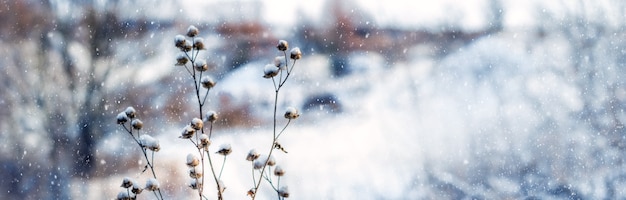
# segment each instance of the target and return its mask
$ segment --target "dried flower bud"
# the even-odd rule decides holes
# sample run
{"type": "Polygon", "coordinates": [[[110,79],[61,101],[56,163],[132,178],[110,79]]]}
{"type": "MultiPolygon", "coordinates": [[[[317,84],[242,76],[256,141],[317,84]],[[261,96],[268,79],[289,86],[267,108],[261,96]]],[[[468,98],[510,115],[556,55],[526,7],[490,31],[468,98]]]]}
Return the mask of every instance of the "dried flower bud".
{"type": "Polygon", "coordinates": [[[203,76],[201,79],[201,84],[204,88],[209,89],[215,86],[216,83],[215,82],[210,76],[203,76]]]}
{"type": "Polygon", "coordinates": [[[195,190],[197,190],[197,189],[202,187],[202,179],[191,179],[190,184],[189,182],[189,187],[195,190]]]}
{"type": "Polygon", "coordinates": [[[186,41],[186,40],[185,36],[181,35],[176,35],[175,38],[175,46],[179,48],[181,48],[185,45],[186,41]]]}
{"type": "Polygon", "coordinates": [[[277,45],[277,49],[280,51],[286,51],[288,49],[288,45],[289,46],[287,41],[283,40],[279,40],[278,44],[277,45]]]}
{"type": "Polygon", "coordinates": [[[276,167],[274,170],[274,174],[277,176],[283,176],[285,174],[285,170],[283,169],[281,168],[283,167],[277,166],[276,167]]]}
{"type": "Polygon", "coordinates": [[[189,26],[187,30],[187,34],[185,34],[189,37],[194,37],[198,35],[199,33],[198,27],[197,29],[196,27],[192,25],[190,26],[189,26]]]}
{"type": "Polygon", "coordinates": [[[287,198],[289,197],[289,192],[288,187],[284,186],[282,187],[278,190],[278,194],[280,197],[287,198]]]}
{"type": "Polygon", "coordinates": [[[199,138],[200,140],[200,145],[201,143],[202,147],[206,147],[210,145],[211,143],[210,139],[209,139],[208,135],[204,134],[201,134],[199,138]]]}
{"type": "Polygon", "coordinates": [[[117,196],[117,200],[130,200],[132,199],[127,191],[122,191],[120,192],[119,192],[117,196]]]}
{"type": "Polygon", "coordinates": [[[267,165],[272,166],[276,165],[276,162],[273,156],[270,156],[268,160],[267,161],[267,165]]]}
{"type": "Polygon", "coordinates": [[[174,65],[180,66],[184,66],[187,62],[188,64],[189,58],[184,53],[180,53],[177,57],[177,59],[176,57],[177,63],[174,65]]]}
{"type": "Polygon", "coordinates": [[[253,188],[249,190],[248,189],[247,195],[251,197],[254,197],[255,195],[255,189],[253,188]]]}
{"type": "Polygon", "coordinates": [[[158,152],[160,149],[160,145],[158,140],[154,138],[149,135],[144,134],[140,136],[139,141],[141,146],[146,148],[155,152],[158,152]]]}
{"type": "Polygon", "coordinates": [[[190,178],[196,179],[201,178],[203,174],[202,173],[202,172],[198,170],[194,167],[191,167],[189,170],[189,174],[190,178]]]}
{"type": "Polygon", "coordinates": [[[204,41],[203,38],[195,38],[194,41],[193,48],[197,50],[201,50],[205,49],[204,41]]]}
{"type": "Polygon", "coordinates": [[[120,187],[127,188],[129,188],[133,186],[133,180],[131,178],[127,177],[126,176],[123,180],[123,181],[120,187]]]}
{"type": "Polygon", "coordinates": [[[215,122],[218,118],[218,114],[214,111],[210,110],[212,111],[208,111],[205,115],[205,120],[209,122],[215,122]]]}
{"type": "Polygon", "coordinates": [[[157,180],[153,178],[149,178],[147,182],[146,183],[145,189],[151,191],[155,191],[159,189],[160,185],[158,181],[159,180],[157,180]]]}
{"type": "Polygon", "coordinates": [[[296,48],[291,49],[290,54],[290,58],[296,60],[301,59],[302,55],[300,48],[296,47],[296,48]]]}
{"type": "Polygon", "coordinates": [[[286,65],[285,56],[278,56],[276,57],[275,57],[274,61],[274,65],[280,69],[282,70],[286,68],[286,65]]]}
{"type": "Polygon", "coordinates": [[[248,154],[246,158],[247,161],[253,161],[259,158],[260,154],[254,149],[251,149],[248,154]]]}
{"type": "Polygon", "coordinates": [[[188,52],[192,50],[193,46],[190,41],[185,41],[183,45],[183,46],[180,47],[180,50],[184,52],[188,52]]]}
{"type": "Polygon", "coordinates": [[[187,139],[188,139],[192,137],[196,131],[195,129],[190,126],[192,125],[188,125],[184,127],[182,131],[181,136],[178,138],[187,139]]]}
{"type": "Polygon", "coordinates": [[[133,119],[131,122],[131,126],[135,129],[138,130],[142,129],[143,125],[143,122],[141,120],[137,119],[133,119]]]}
{"type": "Polygon", "coordinates": [[[137,185],[136,181],[133,185],[133,186],[131,190],[132,193],[136,194],[140,194],[143,190],[144,189],[140,187],[138,183],[137,185]]]}
{"type": "Polygon", "coordinates": [[[296,108],[292,107],[288,107],[285,112],[284,117],[288,119],[295,119],[299,117],[300,115],[297,110],[296,108]]]}
{"type": "Polygon", "coordinates": [[[131,117],[131,119],[136,117],[136,110],[132,107],[127,107],[125,111],[125,113],[130,119],[131,117]]]}
{"type": "Polygon", "coordinates": [[[204,71],[208,70],[208,66],[206,61],[204,59],[200,59],[195,62],[194,66],[197,71],[204,71]]]}
{"type": "Polygon", "coordinates": [[[229,155],[232,151],[231,146],[230,144],[225,144],[221,145],[219,150],[215,153],[225,156],[229,155]]]}
{"type": "Polygon", "coordinates": [[[125,112],[122,112],[118,114],[116,118],[117,119],[117,123],[119,124],[123,124],[126,123],[129,119],[125,112]]]}
{"type": "Polygon", "coordinates": [[[187,155],[187,161],[186,163],[188,167],[193,167],[198,166],[200,161],[199,162],[199,158],[195,155],[190,153],[190,154],[187,155]]]}
{"type": "Polygon", "coordinates": [[[201,119],[197,118],[193,118],[190,124],[191,127],[196,130],[201,130],[203,127],[203,121],[201,119]]]}
{"type": "Polygon", "coordinates": [[[265,66],[264,71],[264,78],[271,78],[277,75],[278,75],[279,69],[279,68],[273,65],[269,64],[265,66]]]}

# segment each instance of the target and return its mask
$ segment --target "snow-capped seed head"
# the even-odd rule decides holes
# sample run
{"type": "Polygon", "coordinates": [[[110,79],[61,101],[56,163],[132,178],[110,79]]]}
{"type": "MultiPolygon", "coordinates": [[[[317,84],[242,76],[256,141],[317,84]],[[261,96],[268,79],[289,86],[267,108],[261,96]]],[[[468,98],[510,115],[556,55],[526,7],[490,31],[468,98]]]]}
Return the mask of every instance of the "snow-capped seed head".
{"type": "Polygon", "coordinates": [[[187,159],[186,163],[188,167],[194,167],[198,166],[200,161],[199,162],[199,158],[195,155],[190,153],[190,154],[187,155],[187,159]]]}
{"type": "Polygon", "coordinates": [[[185,34],[189,37],[194,37],[198,35],[199,33],[198,27],[197,29],[196,27],[192,25],[190,26],[189,26],[187,30],[187,34],[185,34]]]}
{"type": "Polygon", "coordinates": [[[120,192],[119,192],[117,196],[117,200],[130,200],[132,199],[127,191],[122,191],[120,192]]]}
{"type": "Polygon", "coordinates": [[[122,112],[118,114],[116,118],[117,119],[117,123],[119,124],[123,124],[126,123],[129,119],[125,112],[122,112]]]}
{"type": "Polygon", "coordinates": [[[141,146],[146,148],[155,152],[158,152],[160,149],[160,145],[158,140],[149,135],[144,134],[140,136],[139,141],[141,146]]]}
{"type": "Polygon", "coordinates": [[[247,161],[253,161],[259,158],[260,154],[254,149],[251,149],[247,155],[246,158],[247,161]]]}
{"type": "Polygon", "coordinates": [[[195,129],[190,126],[192,125],[188,125],[184,127],[182,131],[181,136],[178,138],[187,139],[188,139],[192,137],[196,131],[195,129]]]}
{"type": "Polygon", "coordinates": [[[201,79],[201,84],[204,88],[209,89],[215,86],[216,83],[215,82],[210,76],[203,76],[201,79]]]}
{"type": "Polygon", "coordinates": [[[131,127],[132,125],[133,129],[139,130],[142,129],[143,125],[143,122],[141,120],[137,119],[133,119],[131,122],[131,127]]]}
{"type": "Polygon", "coordinates": [[[189,58],[183,53],[182,53],[178,55],[176,59],[177,61],[178,62],[174,65],[180,66],[184,66],[187,62],[188,64],[189,58]]]}
{"type": "Polygon", "coordinates": [[[197,189],[202,187],[202,182],[201,180],[203,179],[191,179],[190,184],[189,182],[189,187],[193,189],[193,190],[197,190],[197,189]]]}
{"type": "Polygon", "coordinates": [[[159,180],[157,180],[153,178],[149,178],[147,182],[146,183],[145,189],[151,191],[155,191],[159,189],[160,185],[158,181],[159,180]]]}
{"type": "Polygon", "coordinates": [[[276,165],[276,162],[273,156],[270,156],[267,160],[267,164],[268,166],[272,166],[276,165]]]}
{"type": "Polygon", "coordinates": [[[195,62],[194,66],[197,71],[204,71],[208,70],[208,66],[207,62],[203,59],[200,59],[195,62]]]}
{"type": "Polygon", "coordinates": [[[205,49],[205,47],[204,43],[203,38],[198,37],[200,38],[195,38],[194,41],[193,48],[197,50],[201,50],[205,49]]]}
{"type": "Polygon", "coordinates": [[[123,180],[123,181],[120,187],[127,188],[129,188],[133,186],[133,180],[131,178],[127,177],[126,176],[123,180]]]}
{"type": "Polygon", "coordinates": [[[230,144],[225,144],[221,145],[219,150],[215,153],[225,156],[229,155],[232,151],[231,146],[230,144]]]}
{"type": "Polygon", "coordinates": [[[300,115],[297,110],[296,108],[292,107],[288,107],[285,112],[284,117],[288,119],[295,119],[299,117],[300,115]]]}
{"type": "Polygon", "coordinates": [[[188,52],[192,50],[193,46],[193,44],[189,41],[185,41],[183,45],[183,46],[180,47],[180,50],[184,52],[188,52]]]}
{"type": "Polygon", "coordinates": [[[203,174],[202,174],[201,170],[197,170],[195,167],[191,167],[190,169],[189,167],[189,174],[190,178],[196,179],[201,178],[203,174]]]}
{"type": "Polygon", "coordinates": [[[285,51],[287,50],[289,46],[287,41],[283,40],[279,40],[278,44],[277,45],[277,49],[280,51],[285,51]]]}
{"type": "Polygon", "coordinates": [[[214,111],[210,110],[212,111],[208,111],[205,115],[205,120],[209,122],[215,122],[218,118],[218,114],[214,111]]]}
{"type": "Polygon", "coordinates": [[[281,70],[282,70],[286,68],[285,57],[286,56],[279,56],[275,57],[274,61],[274,65],[280,69],[281,70]]]}
{"type": "Polygon", "coordinates": [[[210,139],[209,139],[208,135],[204,134],[201,134],[199,138],[200,140],[200,144],[204,147],[209,146],[211,143],[210,139]]]}
{"type": "Polygon", "coordinates": [[[265,163],[262,161],[260,160],[262,159],[256,159],[253,164],[253,168],[258,170],[263,168],[263,167],[265,163]]]}
{"type": "Polygon", "coordinates": [[[197,130],[201,130],[203,127],[203,121],[201,119],[197,118],[193,118],[191,121],[190,125],[193,129],[197,130]]]}
{"type": "Polygon", "coordinates": [[[274,174],[277,176],[282,176],[284,175],[286,171],[279,166],[276,166],[275,170],[274,168],[274,174]]]}
{"type": "Polygon", "coordinates": [[[273,65],[269,64],[265,66],[264,71],[264,78],[271,78],[277,75],[278,75],[279,70],[280,69],[273,65]]]}
{"type": "Polygon", "coordinates": [[[280,197],[287,198],[289,197],[289,191],[287,186],[285,186],[281,187],[278,191],[278,194],[280,197]]]}
{"type": "Polygon", "coordinates": [[[302,53],[300,49],[301,48],[296,47],[292,49],[291,48],[290,54],[290,58],[296,60],[301,59],[302,55],[302,53]]]}
{"type": "Polygon", "coordinates": [[[143,190],[144,189],[140,187],[139,184],[138,185],[135,181],[131,190],[132,193],[136,194],[140,194],[143,190]]]}
{"type": "Polygon", "coordinates": [[[132,107],[127,107],[125,110],[126,115],[130,118],[131,118],[131,119],[136,117],[136,110],[132,107]]]}
{"type": "Polygon", "coordinates": [[[186,41],[186,40],[185,36],[181,35],[176,35],[175,38],[175,46],[179,48],[181,48],[185,45],[186,41]]]}
{"type": "Polygon", "coordinates": [[[255,189],[254,188],[250,188],[252,189],[248,190],[247,195],[251,197],[254,197],[255,195],[255,189]]]}

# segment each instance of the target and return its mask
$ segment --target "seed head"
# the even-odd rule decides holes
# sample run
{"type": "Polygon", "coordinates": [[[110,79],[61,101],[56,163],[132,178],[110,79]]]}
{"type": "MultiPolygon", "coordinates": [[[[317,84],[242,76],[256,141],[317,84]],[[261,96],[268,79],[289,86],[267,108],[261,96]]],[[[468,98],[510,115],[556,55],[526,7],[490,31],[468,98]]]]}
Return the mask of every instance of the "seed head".
{"type": "Polygon", "coordinates": [[[203,127],[203,121],[201,119],[197,118],[193,118],[190,124],[191,127],[196,130],[201,130],[203,127]]]}
{"type": "Polygon", "coordinates": [[[158,190],[160,185],[158,181],[159,180],[157,180],[153,178],[149,178],[147,182],[146,183],[145,189],[150,191],[154,191],[158,190]]]}
{"type": "Polygon", "coordinates": [[[292,49],[291,48],[290,54],[290,58],[296,60],[301,59],[302,55],[300,48],[296,47],[292,49]]]}
{"type": "Polygon", "coordinates": [[[193,45],[194,49],[198,50],[202,50],[206,48],[205,47],[204,43],[203,38],[202,38],[199,37],[194,39],[194,43],[193,45]]]}
{"type": "Polygon", "coordinates": [[[218,118],[218,114],[214,111],[210,110],[212,111],[208,111],[205,115],[205,120],[209,122],[215,122],[218,118]]]}
{"type": "Polygon", "coordinates": [[[201,134],[199,138],[200,140],[200,145],[203,147],[208,147],[211,143],[210,139],[209,139],[208,135],[204,134],[201,134]]]}
{"type": "Polygon", "coordinates": [[[143,190],[144,189],[140,187],[138,183],[137,185],[136,181],[133,185],[133,186],[131,190],[132,193],[136,194],[140,194],[143,190]]]}
{"type": "Polygon", "coordinates": [[[210,76],[203,76],[201,79],[201,83],[204,88],[209,89],[215,86],[216,83],[215,82],[210,76]]]}
{"type": "Polygon", "coordinates": [[[185,45],[186,41],[186,40],[185,36],[181,35],[176,35],[175,38],[175,46],[179,48],[181,48],[185,45]]]}
{"type": "Polygon", "coordinates": [[[190,153],[190,154],[187,155],[187,161],[186,163],[188,167],[195,167],[199,165],[199,158],[195,155],[190,153]]]}
{"type": "Polygon", "coordinates": [[[300,115],[297,110],[296,108],[292,107],[288,107],[285,112],[284,117],[288,119],[295,119],[299,117],[300,115]]]}
{"type": "Polygon", "coordinates": [[[203,59],[200,59],[195,62],[194,66],[197,71],[204,71],[208,70],[208,66],[207,62],[203,59]]]}
{"type": "Polygon", "coordinates": [[[199,33],[198,27],[197,29],[196,27],[192,25],[190,26],[189,26],[187,30],[187,34],[185,34],[189,37],[194,37],[198,35],[199,33]]]}
{"type": "Polygon", "coordinates": [[[193,44],[189,41],[185,41],[183,45],[183,46],[180,47],[180,50],[184,52],[188,52],[192,50],[193,46],[193,44]]]}
{"type": "Polygon", "coordinates": [[[191,167],[189,170],[189,174],[190,178],[195,179],[201,178],[203,174],[202,173],[202,172],[198,170],[194,167],[191,167]]]}
{"type": "Polygon", "coordinates": [[[279,56],[275,57],[274,61],[274,65],[280,69],[281,69],[281,70],[286,68],[285,57],[283,56],[279,56]]]}
{"type": "Polygon", "coordinates": [[[127,191],[122,191],[120,192],[119,192],[117,196],[117,200],[130,200],[132,199],[127,191]]]}
{"type": "Polygon", "coordinates": [[[196,131],[195,129],[190,126],[192,125],[188,125],[184,127],[182,131],[181,136],[178,138],[187,139],[188,139],[192,137],[196,131]]]}
{"type": "Polygon", "coordinates": [[[259,158],[260,154],[254,149],[251,149],[248,154],[246,158],[247,161],[253,161],[259,158]]]}
{"type": "Polygon", "coordinates": [[[271,78],[277,75],[278,75],[279,69],[279,68],[273,65],[269,64],[265,66],[264,71],[264,78],[271,78]]]}
{"type": "Polygon", "coordinates": [[[221,145],[219,150],[215,153],[225,156],[229,155],[232,151],[231,146],[230,144],[225,144],[221,145]]]}
{"type": "Polygon", "coordinates": [[[287,198],[289,197],[289,191],[287,186],[285,186],[281,187],[278,191],[278,194],[280,197],[287,198]]]}
{"type": "Polygon", "coordinates": [[[125,188],[129,188],[133,186],[133,180],[131,178],[127,177],[126,176],[123,180],[122,185],[121,183],[121,187],[125,188]]]}
{"type": "Polygon", "coordinates": [[[272,166],[276,165],[276,162],[273,156],[270,156],[268,160],[267,161],[267,165],[272,166]]]}
{"type": "Polygon", "coordinates": [[[184,53],[180,53],[177,57],[176,59],[177,61],[176,65],[179,66],[184,66],[189,60],[189,59],[184,53]]]}
{"type": "Polygon", "coordinates": [[[287,41],[283,40],[279,40],[278,44],[277,45],[277,49],[280,51],[286,51],[288,49],[288,45],[289,46],[287,41]]]}
{"type": "Polygon", "coordinates": [[[131,122],[131,126],[135,129],[138,130],[142,129],[143,125],[143,122],[141,120],[137,119],[133,119],[131,122]]]}
{"type": "Polygon", "coordinates": [[[155,152],[157,152],[161,149],[160,148],[159,140],[156,139],[146,134],[144,134],[140,136],[139,141],[142,147],[144,147],[155,152]]]}
{"type": "Polygon", "coordinates": [[[125,111],[126,115],[130,118],[131,118],[131,119],[136,117],[136,110],[132,107],[127,107],[125,111]]]}
{"type": "Polygon", "coordinates": [[[197,190],[197,189],[202,187],[202,179],[191,179],[190,184],[189,182],[189,187],[195,190],[197,190]]]}
{"type": "Polygon", "coordinates": [[[129,119],[125,112],[122,112],[118,114],[116,118],[117,119],[117,123],[119,124],[123,124],[126,123],[129,119]]]}
{"type": "Polygon", "coordinates": [[[281,168],[283,167],[277,166],[276,167],[274,170],[274,174],[277,176],[283,176],[285,174],[285,170],[283,169],[281,168]]]}

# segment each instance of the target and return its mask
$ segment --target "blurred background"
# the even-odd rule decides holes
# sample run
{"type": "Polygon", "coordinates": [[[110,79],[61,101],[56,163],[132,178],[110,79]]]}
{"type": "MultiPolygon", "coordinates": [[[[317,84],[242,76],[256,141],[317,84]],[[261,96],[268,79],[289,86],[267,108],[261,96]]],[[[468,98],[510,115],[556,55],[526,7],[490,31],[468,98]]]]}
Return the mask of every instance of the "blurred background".
{"type": "MultiPolygon", "coordinates": [[[[208,49],[200,55],[211,63],[210,72],[218,83],[209,96],[209,107],[219,113],[212,148],[229,142],[234,147],[224,173],[227,199],[245,199],[250,183],[250,165],[244,158],[250,148],[264,153],[271,143],[271,128],[273,93],[271,81],[262,78],[263,67],[281,54],[274,48],[278,40],[283,39],[302,49],[303,55],[280,98],[279,109],[293,105],[303,113],[281,138],[281,143],[290,153],[275,155],[287,173],[284,182],[295,199],[626,199],[625,136],[626,70],[626,2],[614,0],[541,1],[485,0],[453,1],[350,0],[298,1],[276,0],[164,0],[160,1],[76,0],[14,0],[0,2],[0,178],[0,199],[114,199],[119,191],[122,178],[126,176],[145,182],[149,175],[140,173],[144,165],[139,148],[115,121],[115,115],[130,105],[137,109],[147,132],[160,140],[162,150],[156,154],[156,167],[166,199],[182,199],[193,196],[195,192],[188,188],[184,155],[195,151],[195,147],[177,138],[180,130],[197,112],[193,99],[193,84],[183,68],[175,66],[174,36],[185,32],[190,24],[198,27],[208,49]]],[[[261,199],[275,198],[270,186],[261,187],[261,199]]],[[[214,186],[206,185],[211,199],[214,186]]],[[[142,194],[139,199],[151,199],[151,194],[142,194]]]]}

